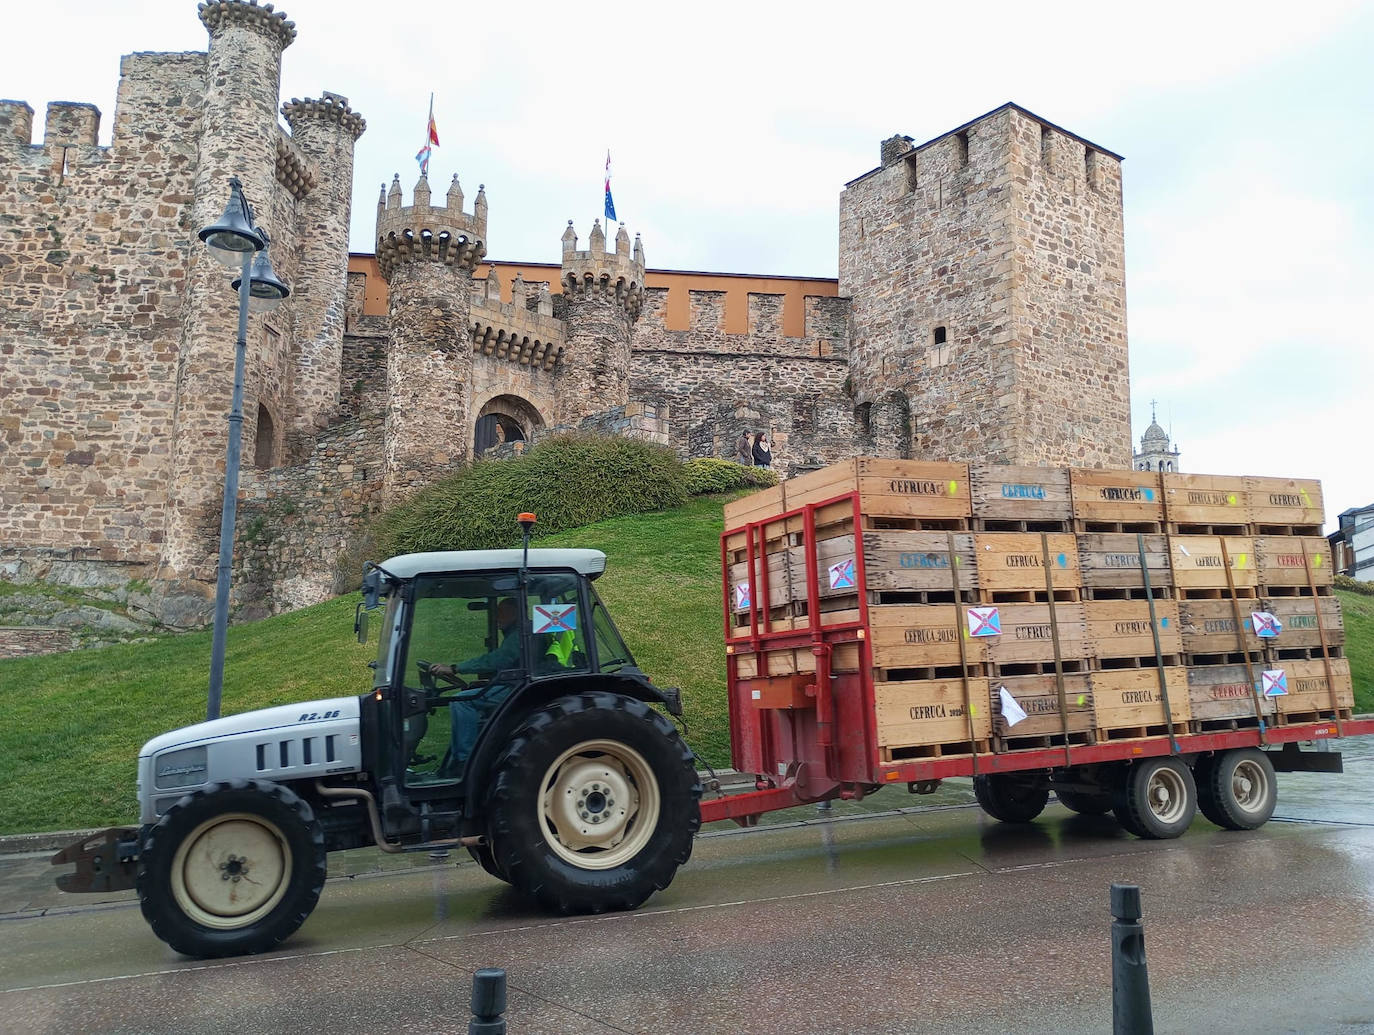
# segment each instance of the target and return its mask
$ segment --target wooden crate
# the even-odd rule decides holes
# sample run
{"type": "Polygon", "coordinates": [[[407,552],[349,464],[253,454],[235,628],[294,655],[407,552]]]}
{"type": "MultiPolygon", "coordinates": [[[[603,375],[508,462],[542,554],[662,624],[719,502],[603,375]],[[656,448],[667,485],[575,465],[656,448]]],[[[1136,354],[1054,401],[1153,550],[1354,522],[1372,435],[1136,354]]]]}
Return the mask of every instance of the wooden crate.
{"type": "MultiPolygon", "coordinates": [[[[990,701],[996,702],[999,714],[995,723],[995,732],[1006,738],[1051,737],[1065,733],[1065,724],[1061,719],[1056,676],[1051,674],[996,677],[989,682],[990,701]],[[1019,705],[1027,714],[1027,718],[1010,727],[1000,715],[1000,687],[1005,687],[1019,705]]],[[[1088,733],[1094,729],[1093,698],[1088,674],[1067,674],[1063,677],[1068,711],[1067,731],[1071,734],[1088,733]]]]}
{"type": "Polygon", "coordinates": [[[967,520],[971,515],[968,466],[963,463],[857,458],[814,471],[783,483],[785,505],[789,509],[831,498],[841,493],[858,491],[861,498],[861,512],[868,517],[967,520]]]}
{"type": "Polygon", "coordinates": [[[870,639],[875,667],[881,669],[954,666],[961,664],[960,639],[964,640],[964,656],[970,665],[985,663],[989,650],[986,639],[967,637],[963,607],[951,604],[911,605],[883,605],[870,607],[870,639]]]}
{"type": "Polygon", "coordinates": [[[1178,603],[1183,651],[1194,654],[1214,654],[1258,650],[1264,645],[1254,634],[1249,615],[1258,608],[1256,600],[1240,600],[1239,605],[1242,627],[1238,636],[1232,603],[1229,599],[1213,600],[1186,600],[1178,603]]]}
{"type": "MultiPolygon", "coordinates": [[[[1090,655],[1109,659],[1154,657],[1156,652],[1149,600],[1104,600],[1087,602],[1083,605],[1090,655]]],[[[1159,652],[1164,655],[1177,655],[1183,651],[1178,602],[1158,598],[1153,602],[1159,641],[1159,652]]]]}
{"type": "Polygon", "coordinates": [[[783,484],[760,490],[749,495],[725,504],[724,509],[724,523],[727,530],[742,528],[747,524],[778,515],[784,511],[783,484]]]}
{"type": "Polygon", "coordinates": [[[1197,526],[1227,528],[1251,525],[1251,517],[1248,490],[1245,477],[1164,472],[1162,478],[1166,510],[1166,520],[1174,526],[1197,526]]]}
{"type": "Polygon", "coordinates": [[[1304,564],[1304,555],[1310,570],[1313,584],[1318,587],[1331,586],[1334,578],[1334,570],[1329,542],[1323,536],[1264,536],[1256,539],[1256,552],[1259,585],[1263,587],[1272,586],[1294,586],[1304,588],[1308,586],[1308,569],[1304,564]]]}
{"type": "Polygon", "coordinates": [[[998,465],[977,465],[970,468],[971,493],[973,517],[987,521],[1067,524],[1072,519],[1072,502],[1068,470],[1063,468],[998,465]]]}
{"type": "Polygon", "coordinates": [[[1228,589],[1228,581],[1222,555],[1222,542],[1224,538],[1232,573],[1232,584],[1238,589],[1252,589],[1257,586],[1257,567],[1255,561],[1253,538],[1238,536],[1188,535],[1170,535],[1168,539],[1175,586],[1180,590],[1203,589],[1228,589]]]}
{"type": "MultiPolygon", "coordinates": [[[[950,555],[948,533],[943,531],[919,531],[887,530],[862,532],[866,586],[871,591],[894,591],[953,592],[954,588],[951,566],[958,572],[960,590],[969,591],[977,588],[973,535],[969,533],[954,533],[955,553],[950,555]]],[[[827,575],[830,565],[854,557],[854,536],[850,534],[818,543],[819,570],[822,595],[841,594],[847,590],[831,589],[827,575]]]]}
{"type": "MultiPolygon", "coordinates": [[[[889,751],[907,747],[969,742],[969,718],[965,710],[965,687],[962,679],[878,682],[874,688],[878,744],[889,751]]],[[[972,706],[973,740],[986,740],[990,734],[991,724],[989,710],[986,705],[988,698],[988,680],[984,678],[968,679],[968,700],[972,706]]]]}
{"type": "Polygon", "coordinates": [[[1275,647],[1318,647],[1322,646],[1318,628],[1317,607],[1321,608],[1321,619],[1327,647],[1344,645],[1346,639],[1340,602],[1336,597],[1307,597],[1279,597],[1261,600],[1262,609],[1274,614],[1282,623],[1282,632],[1274,641],[1275,647]]]}
{"type": "Polygon", "coordinates": [[[1100,739],[1110,739],[1109,732],[1188,722],[1192,716],[1187,670],[1180,665],[1162,668],[1123,669],[1092,672],[1090,678],[1100,739]],[[1164,672],[1169,699],[1168,718],[1164,706],[1164,698],[1159,679],[1160,670],[1164,672]]]}
{"type": "MultiPolygon", "coordinates": [[[[809,647],[787,649],[765,649],[759,653],[768,655],[767,674],[773,676],[815,672],[815,657],[809,647]]],[[[850,673],[859,671],[861,655],[859,643],[835,644],[831,657],[831,671],[850,673]]],[[[727,650],[736,654],[739,678],[744,679],[755,679],[760,672],[759,655],[747,652],[747,646],[740,644],[727,645],[727,650]]],[[[774,624],[775,631],[786,629],[803,629],[808,627],[808,619],[803,616],[778,619],[774,624]]],[[[857,621],[858,611],[838,612],[842,620],[857,621]]]]}
{"type": "MultiPolygon", "coordinates": [[[[1224,720],[1254,721],[1255,712],[1252,688],[1245,665],[1221,665],[1217,666],[1189,666],[1187,672],[1189,707],[1194,721],[1213,722],[1224,720]]],[[[1276,707],[1272,698],[1260,698],[1261,714],[1267,717],[1275,715],[1276,707]]],[[[1259,680],[1262,666],[1254,666],[1254,679],[1259,680]]]]}
{"type": "MultiPolygon", "coordinates": [[[[1037,533],[989,532],[974,534],[975,555],[979,589],[986,593],[1021,591],[1045,592],[1047,587],[1041,536],[1037,533]]],[[[1074,535],[1049,533],[1048,544],[1053,586],[1055,590],[1077,590],[1080,585],[1079,558],[1074,535]]]]}
{"type": "MultiPolygon", "coordinates": [[[[1320,660],[1281,661],[1273,667],[1282,669],[1287,673],[1288,693],[1274,698],[1280,715],[1285,717],[1322,715],[1329,716],[1333,714],[1333,697],[1327,677],[1326,662],[1320,660]]],[[[1330,659],[1330,676],[1335,685],[1334,708],[1348,712],[1353,706],[1353,683],[1348,659],[1330,659]]]]}
{"type": "MultiPolygon", "coordinates": [[[[970,642],[987,644],[987,659],[995,664],[1053,663],[1055,655],[1049,603],[1007,603],[998,605],[1002,631],[1000,636],[971,638],[970,642]]],[[[1086,660],[1090,655],[1083,603],[1055,603],[1055,614],[1060,646],[1060,656],[1063,661],[1086,660]]]]}
{"type": "Polygon", "coordinates": [[[1324,507],[1321,484],[1318,480],[1259,477],[1246,477],[1245,482],[1250,499],[1251,519],[1258,527],[1297,528],[1318,532],[1324,521],[1324,507]]]}
{"type": "Polygon", "coordinates": [[[1164,520],[1163,492],[1159,474],[1147,471],[1070,468],[1073,517],[1093,530],[1095,524],[1120,524],[1137,525],[1145,523],[1160,525],[1164,520]]]}
{"type": "MultiPolygon", "coordinates": [[[[1145,582],[1141,566],[1137,537],[1135,533],[1082,533],[1077,536],[1082,583],[1087,588],[1144,588],[1145,582]]],[[[1145,559],[1152,589],[1172,588],[1173,582],[1167,539],[1163,534],[1145,534],[1145,559]]]]}

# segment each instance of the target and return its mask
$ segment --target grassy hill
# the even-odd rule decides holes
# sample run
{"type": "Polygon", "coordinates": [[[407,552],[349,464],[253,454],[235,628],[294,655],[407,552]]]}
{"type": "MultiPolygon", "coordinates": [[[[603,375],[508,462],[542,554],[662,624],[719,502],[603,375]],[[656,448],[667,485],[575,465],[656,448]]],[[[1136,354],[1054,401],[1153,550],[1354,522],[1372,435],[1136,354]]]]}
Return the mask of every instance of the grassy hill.
{"type": "MultiPolygon", "coordinates": [[[[208,632],[162,637],[155,642],[0,662],[0,801],[0,833],[125,823],[134,820],[134,764],[139,746],[151,736],[204,719],[211,636],[208,632]]],[[[722,627],[719,569],[720,498],[707,497],[671,511],[614,519],[540,540],[540,546],[591,546],[609,554],[608,572],[596,583],[642,667],[661,683],[683,687],[689,743],[712,765],[728,764],[729,740],[720,639],[722,627]]],[[[317,606],[230,629],[222,711],[228,714],[297,701],[363,693],[371,683],[366,664],[376,649],[353,641],[352,622],[356,593],[317,606]]],[[[1374,598],[1342,592],[1348,651],[1355,674],[1357,711],[1374,711],[1374,598]]]]}

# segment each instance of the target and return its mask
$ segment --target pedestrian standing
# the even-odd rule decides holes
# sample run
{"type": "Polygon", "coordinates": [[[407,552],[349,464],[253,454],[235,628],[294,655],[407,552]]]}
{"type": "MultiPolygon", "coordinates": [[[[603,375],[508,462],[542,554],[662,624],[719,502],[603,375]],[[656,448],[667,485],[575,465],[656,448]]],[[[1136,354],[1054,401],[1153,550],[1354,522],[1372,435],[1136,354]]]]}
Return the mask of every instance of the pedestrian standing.
{"type": "Polygon", "coordinates": [[[749,434],[742,430],[735,445],[736,453],[735,461],[745,466],[753,466],[753,461],[752,446],[749,434]]]}
{"type": "Polygon", "coordinates": [[[771,467],[771,450],[765,432],[759,432],[756,436],[752,451],[752,455],[754,466],[767,469],[771,467]]]}

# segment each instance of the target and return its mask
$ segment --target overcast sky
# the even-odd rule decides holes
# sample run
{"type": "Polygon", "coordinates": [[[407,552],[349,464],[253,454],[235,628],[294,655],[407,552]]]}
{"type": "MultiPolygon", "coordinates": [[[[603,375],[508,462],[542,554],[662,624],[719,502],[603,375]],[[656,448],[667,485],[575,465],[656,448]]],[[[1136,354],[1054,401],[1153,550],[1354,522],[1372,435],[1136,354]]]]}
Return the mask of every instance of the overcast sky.
{"type": "MultiPolygon", "coordinates": [[[[470,200],[485,182],[490,204],[489,255],[496,259],[557,263],[560,234],[571,217],[583,241],[602,206],[602,169],[610,148],[617,211],[631,233],[641,232],[651,267],[835,277],[837,270],[837,209],[842,184],[876,166],[880,139],[901,132],[923,141],[1010,100],[1124,157],[1134,436],[1145,431],[1152,397],[1181,448],[1184,470],[1321,477],[1330,524],[1340,510],[1373,502],[1374,373],[1367,305],[1374,255],[1374,5],[1349,3],[894,4],[716,3],[619,5],[362,3],[354,0],[290,0],[280,6],[299,25],[299,39],[284,53],[283,99],[341,92],[369,122],[357,151],[352,248],[371,252],[378,187],[399,171],[408,202],[432,89],[440,141],[429,176],[437,196],[457,171],[470,200]]],[[[191,0],[51,0],[8,7],[0,52],[0,96],[28,100],[40,125],[49,100],[91,101],[103,110],[102,141],[107,143],[122,53],[205,49],[206,37],[191,0]]]]}

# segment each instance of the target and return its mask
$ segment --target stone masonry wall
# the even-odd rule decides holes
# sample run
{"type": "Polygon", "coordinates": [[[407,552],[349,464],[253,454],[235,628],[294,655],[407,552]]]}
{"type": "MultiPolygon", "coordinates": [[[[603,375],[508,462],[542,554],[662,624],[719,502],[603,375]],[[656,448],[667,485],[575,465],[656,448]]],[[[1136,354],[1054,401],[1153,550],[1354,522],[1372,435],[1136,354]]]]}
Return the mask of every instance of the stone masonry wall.
{"type": "Polygon", "coordinates": [[[1015,181],[1013,227],[1014,325],[1023,349],[1017,387],[1026,444],[1022,458],[1027,462],[1122,467],[1131,463],[1121,167],[1120,160],[1020,113],[1013,111],[1010,126],[1015,181]]]}
{"type": "Polygon", "coordinates": [[[317,603],[359,584],[363,557],[354,555],[364,531],[383,506],[382,414],[379,409],[363,418],[344,421],[321,435],[310,457],[302,464],[265,471],[245,472],[235,548],[236,574],[234,600],[237,619],[260,617],[317,603]]]}
{"type": "Polygon", "coordinates": [[[0,395],[7,401],[0,411],[0,549],[89,546],[109,560],[152,566],[164,541],[172,426],[188,251],[194,238],[189,216],[201,98],[205,90],[203,54],[140,54],[123,58],[112,147],[96,146],[99,112],[87,105],[51,105],[42,144],[30,146],[30,113],[23,102],[0,102],[11,136],[0,135],[0,395]]]}

